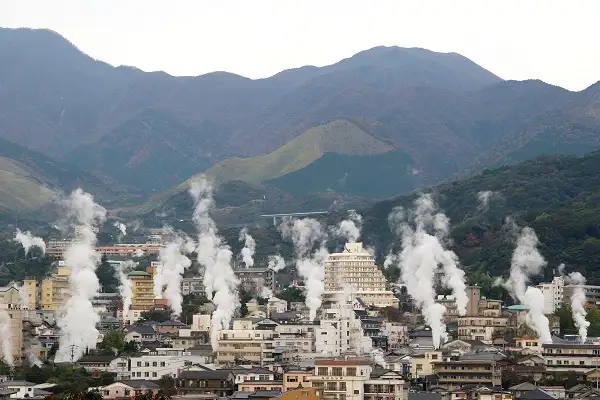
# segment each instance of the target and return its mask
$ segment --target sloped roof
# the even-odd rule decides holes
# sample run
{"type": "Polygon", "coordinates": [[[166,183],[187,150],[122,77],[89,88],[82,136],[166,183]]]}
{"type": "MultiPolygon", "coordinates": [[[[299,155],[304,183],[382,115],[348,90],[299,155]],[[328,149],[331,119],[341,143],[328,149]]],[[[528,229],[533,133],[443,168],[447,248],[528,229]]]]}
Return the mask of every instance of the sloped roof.
{"type": "Polygon", "coordinates": [[[554,397],[550,395],[544,391],[538,388],[537,389],[524,393],[523,395],[519,397],[519,399],[536,400],[554,400],[554,397]]]}
{"type": "Polygon", "coordinates": [[[8,381],[0,383],[0,388],[15,387],[29,387],[37,385],[34,383],[22,380],[15,380],[13,381],[8,381]]]}
{"type": "Polygon", "coordinates": [[[189,370],[187,371],[182,371],[180,375],[180,379],[188,379],[223,380],[227,379],[234,374],[229,370],[221,370],[203,371],[199,371],[195,370],[193,371],[189,370]]]}
{"type": "Polygon", "coordinates": [[[537,386],[533,384],[528,382],[524,382],[516,385],[509,388],[509,390],[514,391],[529,391],[536,390],[537,388],[537,386]]]}
{"type": "Polygon", "coordinates": [[[160,386],[155,383],[151,381],[141,380],[126,380],[115,382],[116,383],[121,383],[130,387],[133,389],[138,390],[151,390],[160,388],[160,386]]]}

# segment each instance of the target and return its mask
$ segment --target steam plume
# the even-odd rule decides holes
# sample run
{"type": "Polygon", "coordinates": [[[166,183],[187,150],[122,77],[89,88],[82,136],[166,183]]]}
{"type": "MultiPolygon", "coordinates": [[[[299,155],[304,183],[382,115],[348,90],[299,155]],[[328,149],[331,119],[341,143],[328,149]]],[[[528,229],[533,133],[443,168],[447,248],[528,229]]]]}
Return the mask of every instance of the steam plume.
{"type": "Polygon", "coordinates": [[[401,271],[401,281],[406,285],[408,292],[415,300],[432,332],[432,336],[434,347],[438,348],[440,344],[440,339],[447,340],[446,326],[443,322],[443,315],[446,310],[443,305],[435,303],[435,296],[434,283],[436,270],[441,263],[443,270],[443,284],[453,290],[458,310],[460,315],[465,315],[468,300],[464,278],[464,273],[457,265],[457,257],[453,252],[444,248],[441,241],[445,239],[449,230],[448,218],[443,214],[439,213],[434,215],[435,206],[430,195],[423,195],[414,202],[416,207],[413,213],[413,227],[405,221],[406,213],[401,209],[395,209],[388,219],[392,228],[401,235],[403,248],[399,256],[388,256],[388,266],[396,260],[400,263],[401,271]],[[435,231],[435,236],[427,232],[427,227],[435,231]]]}
{"type": "MultiPolygon", "coordinates": [[[[543,310],[544,301],[543,294],[538,288],[527,285],[531,276],[539,274],[542,268],[547,263],[537,249],[539,241],[533,229],[526,227],[521,230],[517,240],[517,244],[512,257],[510,275],[508,281],[504,284],[512,298],[519,301],[529,309],[527,316],[527,324],[533,328],[539,336],[542,343],[550,343],[552,342],[548,318],[544,315],[543,310]]],[[[511,219],[509,223],[513,223],[511,219]]]]}
{"type": "Polygon", "coordinates": [[[478,201],[479,199],[480,207],[481,209],[486,210],[488,209],[490,200],[494,197],[495,193],[496,192],[490,191],[479,191],[477,195],[478,201]]]}
{"type": "Polygon", "coordinates": [[[569,284],[575,285],[571,298],[571,306],[574,322],[578,329],[580,338],[582,343],[585,343],[587,336],[587,331],[590,325],[590,322],[586,320],[587,311],[585,309],[586,298],[585,291],[582,285],[585,285],[586,280],[580,272],[574,272],[568,275],[569,284]]]}
{"type": "Polygon", "coordinates": [[[325,262],[329,254],[325,246],[324,240],[326,236],[323,231],[319,222],[310,218],[295,220],[285,219],[280,227],[283,237],[291,239],[294,245],[296,260],[296,265],[299,275],[303,278],[306,288],[306,304],[310,311],[309,316],[310,320],[314,320],[318,309],[321,305],[324,288],[324,280],[325,276],[324,267],[325,262]],[[311,254],[312,248],[318,240],[322,240],[320,248],[311,254]]]}
{"type": "Polygon", "coordinates": [[[360,230],[362,226],[362,219],[361,215],[354,210],[350,210],[349,215],[347,219],[342,221],[334,230],[335,235],[339,237],[345,238],[347,242],[352,243],[356,242],[360,235],[360,230]]]}
{"type": "Polygon", "coordinates": [[[28,309],[30,305],[29,297],[28,294],[23,286],[17,283],[12,283],[13,287],[18,290],[19,295],[21,304],[21,308],[26,309],[28,309]]]}
{"type": "Polygon", "coordinates": [[[183,298],[181,292],[181,284],[184,271],[192,265],[191,261],[185,254],[193,251],[194,244],[180,236],[174,234],[172,241],[159,250],[159,260],[162,262],[154,276],[154,294],[156,298],[166,298],[172,311],[173,317],[178,317],[182,311],[182,304],[183,298]]]}
{"type": "Polygon", "coordinates": [[[131,260],[127,260],[126,262],[117,266],[115,272],[116,276],[119,281],[119,292],[122,299],[123,311],[122,315],[124,320],[127,318],[131,306],[133,294],[133,282],[128,278],[127,273],[138,264],[131,260]]]}
{"type": "Polygon", "coordinates": [[[231,264],[232,260],[232,253],[228,246],[222,243],[221,238],[218,234],[216,226],[209,213],[213,205],[212,186],[204,177],[192,181],[190,193],[194,199],[195,208],[193,215],[193,220],[198,232],[198,244],[197,251],[199,263],[205,267],[204,279],[205,291],[207,298],[211,299],[216,308],[212,315],[211,324],[211,344],[216,351],[219,331],[223,329],[228,329],[233,315],[238,306],[237,283],[231,264]]]}
{"type": "Polygon", "coordinates": [[[274,271],[275,272],[277,272],[285,268],[286,264],[284,259],[282,256],[278,255],[270,255],[268,258],[268,268],[274,271]]]}
{"type": "Polygon", "coordinates": [[[25,251],[25,255],[27,255],[32,247],[37,247],[41,249],[43,256],[46,250],[46,245],[43,239],[39,237],[33,236],[29,231],[23,232],[18,229],[14,240],[21,244],[25,251]]]}
{"type": "Polygon", "coordinates": [[[254,263],[254,259],[253,259],[255,252],[256,245],[255,241],[252,236],[248,233],[247,228],[243,228],[240,232],[239,238],[240,242],[244,242],[244,247],[241,252],[242,254],[243,261],[247,269],[248,268],[253,267],[254,263]]]}
{"type": "Polygon", "coordinates": [[[379,348],[374,348],[371,352],[371,356],[373,360],[374,363],[384,368],[386,368],[386,364],[384,356],[384,352],[379,348]]]}
{"type": "Polygon", "coordinates": [[[2,345],[2,353],[4,361],[11,367],[14,365],[14,360],[12,352],[12,333],[10,325],[11,325],[11,318],[6,310],[0,308],[0,341],[2,345]]]}
{"type": "Polygon", "coordinates": [[[267,287],[265,286],[263,286],[261,290],[260,297],[264,299],[269,299],[273,297],[273,291],[267,287]]]}
{"type": "Polygon", "coordinates": [[[372,341],[369,336],[365,336],[360,320],[355,317],[354,307],[353,302],[355,298],[355,294],[352,286],[344,283],[342,286],[342,292],[335,295],[336,306],[340,309],[341,325],[348,324],[349,336],[346,340],[350,340],[350,349],[355,351],[357,355],[371,354],[372,346],[372,341]]]}
{"type": "Polygon", "coordinates": [[[120,231],[121,236],[126,236],[127,232],[127,228],[125,224],[122,223],[117,221],[112,225],[120,231]]]}
{"type": "Polygon", "coordinates": [[[104,222],[107,210],[94,202],[93,197],[80,189],[76,189],[66,201],[68,208],[68,216],[76,223],[78,237],[65,252],[64,261],[71,271],[69,281],[71,296],[66,304],[66,312],[56,321],[62,332],[59,342],[59,348],[55,357],[56,362],[64,362],[71,359],[71,349],[73,349],[73,360],[78,360],[87,349],[94,349],[97,343],[98,333],[96,326],[100,319],[97,313],[92,306],[91,300],[99,293],[100,285],[95,272],[100,260],[100,255],[95,251],[96,237],[94,230],[94,225],[104,222]]]}

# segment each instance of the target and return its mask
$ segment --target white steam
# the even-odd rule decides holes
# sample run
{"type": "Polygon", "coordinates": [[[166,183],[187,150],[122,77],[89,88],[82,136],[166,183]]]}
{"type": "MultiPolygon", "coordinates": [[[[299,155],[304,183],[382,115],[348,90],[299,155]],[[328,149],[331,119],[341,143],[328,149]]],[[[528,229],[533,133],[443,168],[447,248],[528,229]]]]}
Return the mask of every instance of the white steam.
{"type": "Polygon", "coordinates": [[[270,269],[274,271],[274,272],[278,272],[286,267],[286,265],[285,261],[283,257],[279,255],[270,255],[268,258],[268,269],[270,269]]]}
{"type": "Polygon", "coordinates": [[[66,251],[64,257],[65,263],[70,269],[69,283],[71,295],[66,304],[66,312],[58,319],[57,324],[61,330],[58,350],[55,357],[56,362],[64,362],[71,359],[78,360],[87,349],[95,349],[99,333],[96,326],[100,319],[91,302],[93,298],[97,296],[100,286],[95,270],[100,262],[100,255],[95,251],[96,237],[94,230],[95,225],[104,222],[107,210],[94,202],[93,197],[77,188],[66,201],[69,217],[73,219],[78,233],[77,240],[72,243],[66,251]]]}
{"type": "Polygon", "coordinates": [[[20,243],[24,249],[26,256],[32,247],[37,247],[42,251],[42,255],[44,255],[46,250],[46,245],[43,239],[39,237],[33,236],[29,231],[23,232],[18,229],[14,240],[20,243]]]}
{"type": "Polygon", "coordinates": [[[315,320],[317,311],[321,305],[324,288],[324,281],[325,275],[324,266],[329,254],[325,246],[324,240],[326,236],[319,222],[310,218],[305,218],[296,220],[285,219],[280,226],[280,230],[284,238],[291,239],[294,245],[296,260],[296,267],[299,274],[304,280],[306,289],[306,304],[309,309],[309,316],[310,320],[315,320]],[[319,249],[312,253],[313,246],[321,240],[319,249]]]}
{"type": "Polygon", "coordinates": [[[119,285],[118,289],[122,299],[123,315],[124,320],[128,318],[129,311],[131,307],[132,300],[133,294],[133,284],[132,280],[128,278],[127,273],[138,264],[131,260],[127,260],[126,262],[117,265],[115,273],[116,277],[119,281],[119,285]]]}
{"type": "Polygon", "coordinates": [[[349,349],[354,351],[358,356],[367,354],[371,354],[372,348],[372,341],[370,337],[364,335],[364,332],[362,328],[361,320],[355,317],[354,304],[355,294],[352,286],[344,283],[342,287],[342,292],[336,294],[335,299],[336,305],[340,310],[341,325],[347,324],[347,329],[349,332],[348,338],[350,346],[349,349]]]}
{"type": "Polygon", "coordinates": [[[517,245],[512,256],[510,275],[505,285],[511,296],[514,299],[520,302],[528,308],[527,320],[527,324],[536,331],[539,336],[542,343],[551,343],[552,341],[549,325],[549,319],[543,314],[544,302],[543,293],[538,288],[528,285],[530,277],[539,274],[546,262],[537,249],[539,241],[533,229],[526,227],[521,230],[517,241],[517,245]]]}
{"type": "Polygon", "coordinates": [[[587,331],[590,325],[590,322],[586,320],[587,311],[585,310],[586,298],[585,291],[582,285],[585,285],[586,281],[585,277],[579,272],[574,272],[568,275],[568,280],[570,284],[575,285],[571,298],[571,306],[573,318],[575,325],[578,329],[579,335],[582,343],[585,343],[587,336],[587,331]]]}
{"type": "Polygon", "coordinates": [[[213,350],[217,349],[219,330],[228,329],[233,315],[238,306],[237,285],[238,283],[231,265],[232,261],[232,252],[226,244],[222,243],[222,239],[218,234],[216,226],[209,213],[213,205],[212,186],[205,178],[199,178],[191,182],[190,193],[194,199],[195,208],[193,215],[193,220],[198,232],[198,246],[196,250],[198,256],[197,261],[205,267],[204,278],[205,291],[207,298],[211,299],[216,308],[212,315],[211,324],[211,343],[213,350]]]}
{"type": "Polygon", "coordinates": [[[333,231],[335,236],[345,238],[347,242],[352,243],[356,242],[360,236],[360,232],[362,225],[362,219],[361,215],[354,210],[349,210],[349,215],[347,219],[342,221],[333,231]]]}
{"type": "Polygon", "coordinates": [[[7,311],[3,309],[0,309],[0,339],[2,351],[3,358],[6,363],[10,366],[14,366],[14,360],[12,352],[12,337],[11,322],[11,318],[7,311]]]}
{"type": "Polygon", "coordinates": [[[112,225],[120,231],[121,236],[126,236],[127,232],[127,228],[125,224],[122,223],[117,221],[112,225]]]}
{"type": "Polygon", "coordinates": [[[371,352],[371,357],[374,363],[384,368],[386,368],[386,364],[384,356],[384,352],[379,348],[374,348],[371,352]]]}
{"type": "Polygon", "coordinates": [[[18,290],[19,295],[22,309],[28,309],[30,305],[29,296],[29,295],[26,290],[25,287],[13,281],[12,285],[14,288],[18,290]]]}
{"type": "Polygon", "coordinates": [[[481,209],[486,210],[488,209],[490,201],[494,196],[496,192],[490,191],[481,191],[477,193],[477,197],[479,201],[481,209]]]}
{"type": "Polygon", "coordinates": [[[443,319],[446,310],[444,306],[435,302],[436,295],[434,285],[436,272],[441,264],[443,274],[442,283],[453,291],[460,316],[465,315],[468,298],[466,294],[466,289],[464,273],[458,266],[457,256],[451,251],[444,248],[442,242],[446,237],[449,230],[448,218],[443,214],[439,213],[434,215],[435,206],[430,195],[423,195],[415,201],[416,208],[412,214],[412,225],[405,220],[406,213],[401,209],[395,209],[388,219],[391,227],[402,236],[402,252],[397,256],[388,256],[386,264],[390,265],[394,262],[399,262],[401,270],[401,282],[405,284],[408,292],[414,299],[417,305],[421,310],[427,324],[431,327],[433,344],[436,349],[440,346],[440,340],[446,341],[448,337],[443,319]],[[428,228],[436,234],[427,233],[428,228]]]}
{"type": "Polygon", "coordinates": [[[159,250],[159,260],[162,263],[157,267],[157,272],[154,276],[154,292],[155,298],[166,298],[172,311],[172,316],[177,317],[181,315],[183,298],[181,291],[181,284],[183,276],[185,270],[191,266],[192,262],[185,254],[193,251],[194,243],[186,238],[173,234],[173,240],[159,250]]]}
{"type": "Polygon", "coordinates": [[[273,296],[274,295],[272,290],[269,288],[265,286],[263,286],[261,290],[260,297],[264,299],[271,299],[273,296]]]}
{"type": "Polygon", "coordinates": [[[240,232],[239,237],[240,242],[244,242],[244,246],[241,252],[243,261],[246,268],[254,267],[254,256],[256,247],[256,243],[252,236],[248,232],[247,228],[243,228],[240,232]]]}

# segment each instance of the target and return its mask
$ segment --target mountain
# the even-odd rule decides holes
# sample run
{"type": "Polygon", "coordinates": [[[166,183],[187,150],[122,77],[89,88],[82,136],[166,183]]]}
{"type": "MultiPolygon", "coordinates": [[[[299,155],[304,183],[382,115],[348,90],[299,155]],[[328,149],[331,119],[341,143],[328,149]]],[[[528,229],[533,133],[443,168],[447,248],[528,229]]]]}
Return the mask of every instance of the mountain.
{"type": "Polygon", "coordinates": [[[481,172],[485,168],[517,163],[529,158],[552,153],[580,155],[600,147],[600,83],[580,92],[572,92],[538,81],[505,81],[466,58],[454,53],[439,53],[417,48],[381,47],[366,50],[326,67],[307,66],[281,72],[269,78],[254,80],[226,72],[216,72],[195,77],[174,77],[162,72],[144,72],[132,67],[114,67],[89,57],[59,35],[48,30],[0,29],[0,60],[0,92],[0,137],[84,170],[125,187],[135,187],[135,196],[157,195],[150,203],[160,208],[171,196],[181,192],[190,177],[203,171],[215,177],[218,183],[241,181],[257,186],[268,186],[295,197],[323,193],[352,198],[379,198],[481,172]],[[319,146],[311,148],[310,141],[316,140],[319,146]]]}
{"type": "MultiPolygon", "coordinates": [[[[600,253],[600,151],[583,157],[563,156],[545,156],[510,167],[506,166],[493,170],[486,170],[481,174],[465,180],[445,183],[423,191],[432,193],[440,209],[450,218],[451,226],[452,249],[459,255],[461,262],[473,276],[482,279],[486,276],[506,275],[510,266],[511,255],[515,245],[514,239],[504,226],[505,217],[511,216],[520,226],[530,226],[535,230],[540,240],[540,250],[549,263],[543,274],[548,280],[559,264],[564,263],[568,270],[575,269],[582,272],[591,281],[600,283],[600,272],[597,268],[597,258],[600,253]],[[477,196],[483,192],[491,192],[488,205],[483,207],[477,196]]],[[[363,235],[366,242],[377,249],[380,255],[385,255],[393,243],[397,243],[388,225],[388,216],[394,207],[412,208],[418,193],[378,203],[362,212],[364,218],[363,235]]]]}
{"type": "Polygon", "coordinates": [[[70,191],[82,185],[92,191],[109,206],[114,199],[126,200],[135,195],[135,190],[118,185],[84,171],[73,165],[61,162],[0,138],[0,212],[24,214],[36,212],[41,208],[59,200],[57,193],[64,191],[70,191]]]}

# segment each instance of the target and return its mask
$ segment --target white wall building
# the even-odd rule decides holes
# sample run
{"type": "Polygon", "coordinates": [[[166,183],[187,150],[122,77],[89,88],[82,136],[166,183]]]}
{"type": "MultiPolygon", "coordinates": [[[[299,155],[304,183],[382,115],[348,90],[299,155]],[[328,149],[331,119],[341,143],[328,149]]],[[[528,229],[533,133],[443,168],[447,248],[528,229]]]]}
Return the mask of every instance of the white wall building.
{"type": "Polygon", "coordinates": [[[191,366],[194,362],[194,356],[186,352],[182,349],[168,348],[160,348],[153,352],[149,352],[141,356],[131,357],[129,365],[130,379],[156,380],[166,375],[174,377],[178,377],[182,370],[187,366],[191,366]]]}
{"type": "Polygon", "coordinates": [[[563,277],[558,276],[553,278],[552,282],[548,283],[541,283],[536,287],[541,290],[544,296],[544,314],[552,314],[563,304],[564,288],[565,283],[563,277]]]}

